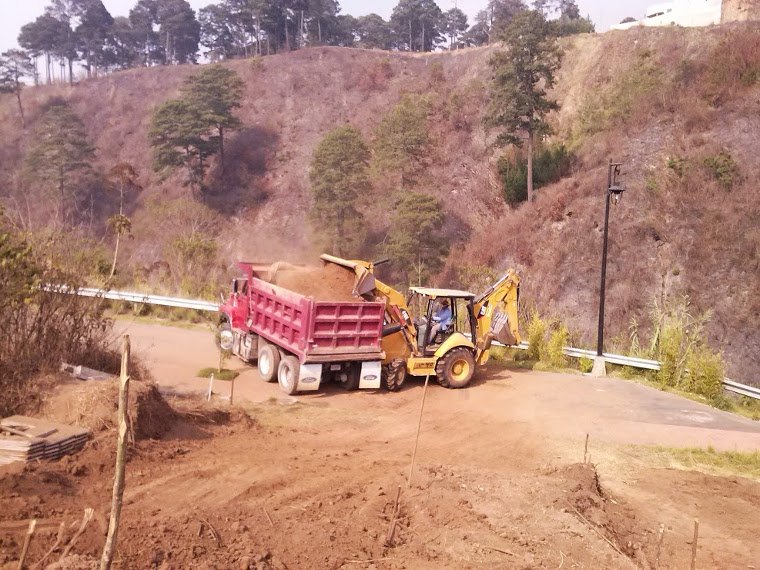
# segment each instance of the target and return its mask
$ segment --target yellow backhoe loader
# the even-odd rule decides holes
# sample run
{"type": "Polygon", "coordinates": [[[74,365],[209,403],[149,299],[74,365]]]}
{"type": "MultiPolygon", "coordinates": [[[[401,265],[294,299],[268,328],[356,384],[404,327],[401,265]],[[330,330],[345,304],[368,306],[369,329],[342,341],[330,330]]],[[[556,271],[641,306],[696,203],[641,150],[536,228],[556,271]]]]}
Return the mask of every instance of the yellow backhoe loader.
{"type": "Polygon", "coordinates": [[[386,305],[382,346],[385,356],[383,363],[383,381],[386,388],[392,391],[399,390],[407,375],[422,377],[434,374],[442,386],[449,388],[462,388],[468,385],[478,365],[483,365],[489,360],[491,343],[496,340],[508,346],[519,345],[520,337],[518,328],[519,276],[511,269],[500,279],[479,296],[466,291],[420,287],[409,288],[409,298],[374,277],[374,266],[387,261],[371,262],[356,260],[347,260],[324,254],[321,260],[352,270],[356,276],[353,293],[369,301],[383,301],[386,305]],[[452,313],[447,327],[431,327],[436,313],[446,303],[452,313]],[[422,312],[417,318],[412,317],[411,306],[420,307],[422,312]]]}

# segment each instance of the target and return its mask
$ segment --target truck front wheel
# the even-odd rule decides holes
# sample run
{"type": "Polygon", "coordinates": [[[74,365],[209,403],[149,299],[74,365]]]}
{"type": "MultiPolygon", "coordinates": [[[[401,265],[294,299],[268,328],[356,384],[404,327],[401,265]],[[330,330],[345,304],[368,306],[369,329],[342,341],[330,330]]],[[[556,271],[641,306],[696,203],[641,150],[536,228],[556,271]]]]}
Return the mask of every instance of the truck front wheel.
{"type": "Polygon", "coordinates": [[[279,364],[277,375],[277,378],[281,389],[289,395],[295,394],[297,390],[299,371],[300,373],[300,364],[298,358],[291,355],[287,355],[282,358],[279,364]]]}
{"type": "Polygon", "coordinates": [[[217,347],[224,351],[229,351],[233,348],[234,338],[230,322],[225,320],[219,324],[216,337],[217,347]]]}
{"type": "Polygon", "coordinates": [[[259,342],[257,366],[260,375],[263,380],[267,382],[275,382],[278,378],[278,370],[281,360],[278,348],[271,344],[265,342],[260,338],[259,342]]]}

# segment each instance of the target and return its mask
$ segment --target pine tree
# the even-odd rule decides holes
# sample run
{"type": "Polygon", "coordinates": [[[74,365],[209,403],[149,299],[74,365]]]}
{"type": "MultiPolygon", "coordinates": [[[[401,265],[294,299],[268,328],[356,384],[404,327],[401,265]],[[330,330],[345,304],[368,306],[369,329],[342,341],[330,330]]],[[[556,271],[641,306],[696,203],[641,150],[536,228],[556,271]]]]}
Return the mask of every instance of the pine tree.
{"type": "Polygon", "coordinates": [[[21,93],[24,84],[21,80],[25,77],[34,77],[35,67],[28,53],[21,50],[10,50],[3,53],[0,57],[0,93],[11,93],[15,95],[17,102],[22,125],[25,129],[26,124],[23,106],[22,104],[21,93]]]}
{"type": "Polygon", "coordinates": [[[375,166],[381,173],[400,172],[402,188],[406,188],[416,181],[415,173],[419,170],[428,154],[430,143],[428,128],[429,101],[426,97],[407,95],[384,117],[375,130],[373,145],[375,166]]]}
{"type": "Polygon", "coordinates": [[[77,197],[77,182],[80,177],[90,171],[95,152],[94,147],[90,144],[82,121],[64,101],[54,101],[45,111],[38,121],[31,147],[26,157],[25,168],[28,177],[47,186],[51,190],[55,190],[57,194],[58,219],[62,222],[66,221],[67,211],[77,197]]]}
{"type": "Polygon", "coordinates": [[[201,121],[207,124],[207,128],[215,130],[220,156],[220,164],[224,169],[224,135],[226,131],[240,128],[241,124],[239,118],[234,115],[234,110],[240,107],[244,88],[244,83],[236,72],[221,65],[206,66],[200,71],[187,79],[182,89],[183,98],[199,116],[201,121]]]}
{"type": "Polygon", "coordinates": [[[181,98],[167,101],[156,109],[153,115],[149,135],[154,154],[154,170],[167,174],[177,167],[184,167],[188,172],[187,182],[193,189],[202,190],[209,157],[217,147],[217,142],[207,136],[208,124],[186,99],[181,98]]]}
{"type": "Polygon", "coordinates": [[[309,173],[313,200],[311,212],[312,220],[317,230],[326,240],[333,253],[340,256],[355,254],[363,236],[363,217],[356,207],[360,196],[369,191],[370,183],[368,175],[370,152],[359,131],[349,124],[335,129],[326,135],[315,149],[309,173]]]}
{"type": "Polygon", "coordinates": [[[413,192],[405,192],[395,205],[395,215],[392,222],[386,250],[394,266],[404,275],[406,282],[420,284],[425,281],[442,266],[444,257],[448,254],[448,246],[441,232],[444,221],[444,214],[440,202],[429,195],[413,192]]]}
{"type": "Polygon", "coordinates": [[[491,89],[491,98],[485,119],[487,125],[501,130],[495,141],[500,146],[509,145],[522,146],[524,137],[527,146],[526,150],[528,159],[527,192],[528,200],[533,201],[533,156],[535,136],[550,130],[545,118],[549,112],[559,108],[558,104],[547,96],[547,90],[552,88],[561,59],[561,53],[551,27],[539,11],[524,11],[516,16],[501,38],[509,46],[509,52],[500,51],[494,54],[489,62],[493,75],[491,89]]]}

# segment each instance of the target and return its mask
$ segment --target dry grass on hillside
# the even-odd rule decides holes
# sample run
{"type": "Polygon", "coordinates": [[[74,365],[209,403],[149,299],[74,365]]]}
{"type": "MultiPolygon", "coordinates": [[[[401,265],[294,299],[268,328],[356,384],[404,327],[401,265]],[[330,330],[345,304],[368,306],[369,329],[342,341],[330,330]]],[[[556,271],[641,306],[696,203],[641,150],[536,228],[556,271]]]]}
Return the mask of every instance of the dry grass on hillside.
{"type": "MultiPolygon", "coordinates": [[[[338,48],[316,48],[254,60],[228,62],[247,83],[240,116],[246,128],[232,135],[227,146],[231,161],[223,176],[212,169],[207,204],[221,215],[217,261],[229,269],[237,259],[313,261],[316,252],[307,218],[310,203],[308,169],[314,147],[330,129],[349,121],[370,141],[377,122],[407,93],[431,94],[431,148],[420,176],[420,189],[438,197],[446,207],[446,235],[454,241],[448,269],[437,282],[455,281],[459,264],[515,265],[523,272],[524,300],[557,312],[588,341],[594,330],[607,159],[624,161],[628,193],[612,213],[608,300],[608,334],[625,336],[631,316],[645,321],[648,303],[656,296],[689,293],[699,308],[716,312],[709,331],[717,346],[725,350],[731,373],[748,380],[760,357],[760,310],[758,306],[758,199],[751,182],[758,177],[756,132],[760,132],[758,74],[760,55],[756,27],[744,24],[703,29],[643,29],[567,38],[565,62],[555,91],[563,109],[556,115],[556,139],[568,143],[580,159],[572,177],[540,190],[537,202],[512,211],[504,204],[495,167],[496,156],[481,121],[487,90],[487,60],[494,47],[420,56],[338,48]],[[721,185],[704,160],[730,153],[740,173],[729,190],[721,185]],[[677,176],[669,157],[688,165],[687,172],[677,176]]],[[[133,266],[148,269],[170,263],[160,221],[150,204],[188,195],[178,174],[162,182],[151,170],[147,133],[153,107],[176,94],[183,79],[195,70],[192,66],[132,70],[70,87],[29,88],[24,95],[31,126],[45,101],[56,94],[71,101],[96,145],[99,165],[105,169],[122,160],[136,164],[144,190],[135,203],[133,238],[125,246],[124,259],[133,266]]],[[[21,131],[12,99],[0,98],[0,186],[16,188],[29,133],[21,131]]],[[[382,250],[397,189],[392,177],[382,177],[362,204],[373,248],[382,250]]]]}

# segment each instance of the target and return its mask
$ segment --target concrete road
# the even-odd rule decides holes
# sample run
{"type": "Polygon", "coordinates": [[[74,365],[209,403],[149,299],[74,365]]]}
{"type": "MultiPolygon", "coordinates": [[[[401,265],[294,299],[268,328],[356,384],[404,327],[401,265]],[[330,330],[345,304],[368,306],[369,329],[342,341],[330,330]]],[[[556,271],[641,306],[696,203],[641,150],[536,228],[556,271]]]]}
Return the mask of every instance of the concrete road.
{"type": "MultiPolygon", "coordinates": [[[[530,371],[515,371],[491,366],[479,372],[478,379],[466,390],[452,391],[432,385],[428,398],[431,413],[453,409],[477,416],[483,420],[519,422],[534,431],[553,437],[583,438],[587,432],[596,440],[619,443],[695,447],[711,446],[726,450],[760,450],[760,422],[755,422],[690,400],[629,381],[530,371]]],[[[119,320],[116,331],[130,333],[135,354],[147,365],[162,388],[169,391],[201,393],[208,389],[208,380],[195,377],[200,368],[217,365],[218,357],[211,330],[178,328],[119,320]]],[[[413,380],[398,394],[364,392],[346,393],[334,387],[328,387],[316,394],[297,396],[305,401],[327,399],[330,405],[363,410],[372,407],[400,406],[418,398],[422,385],[413,380]]],[[[235,401],[258,402],[285,397],[276,383],[269,384],[262,381],[254,368],[233,357],[224,366],[241,372],[235,383],[235,401]]],[[[229,383],[217,381],[213,391],[222,396],[229,395],[229,383]]]]}

